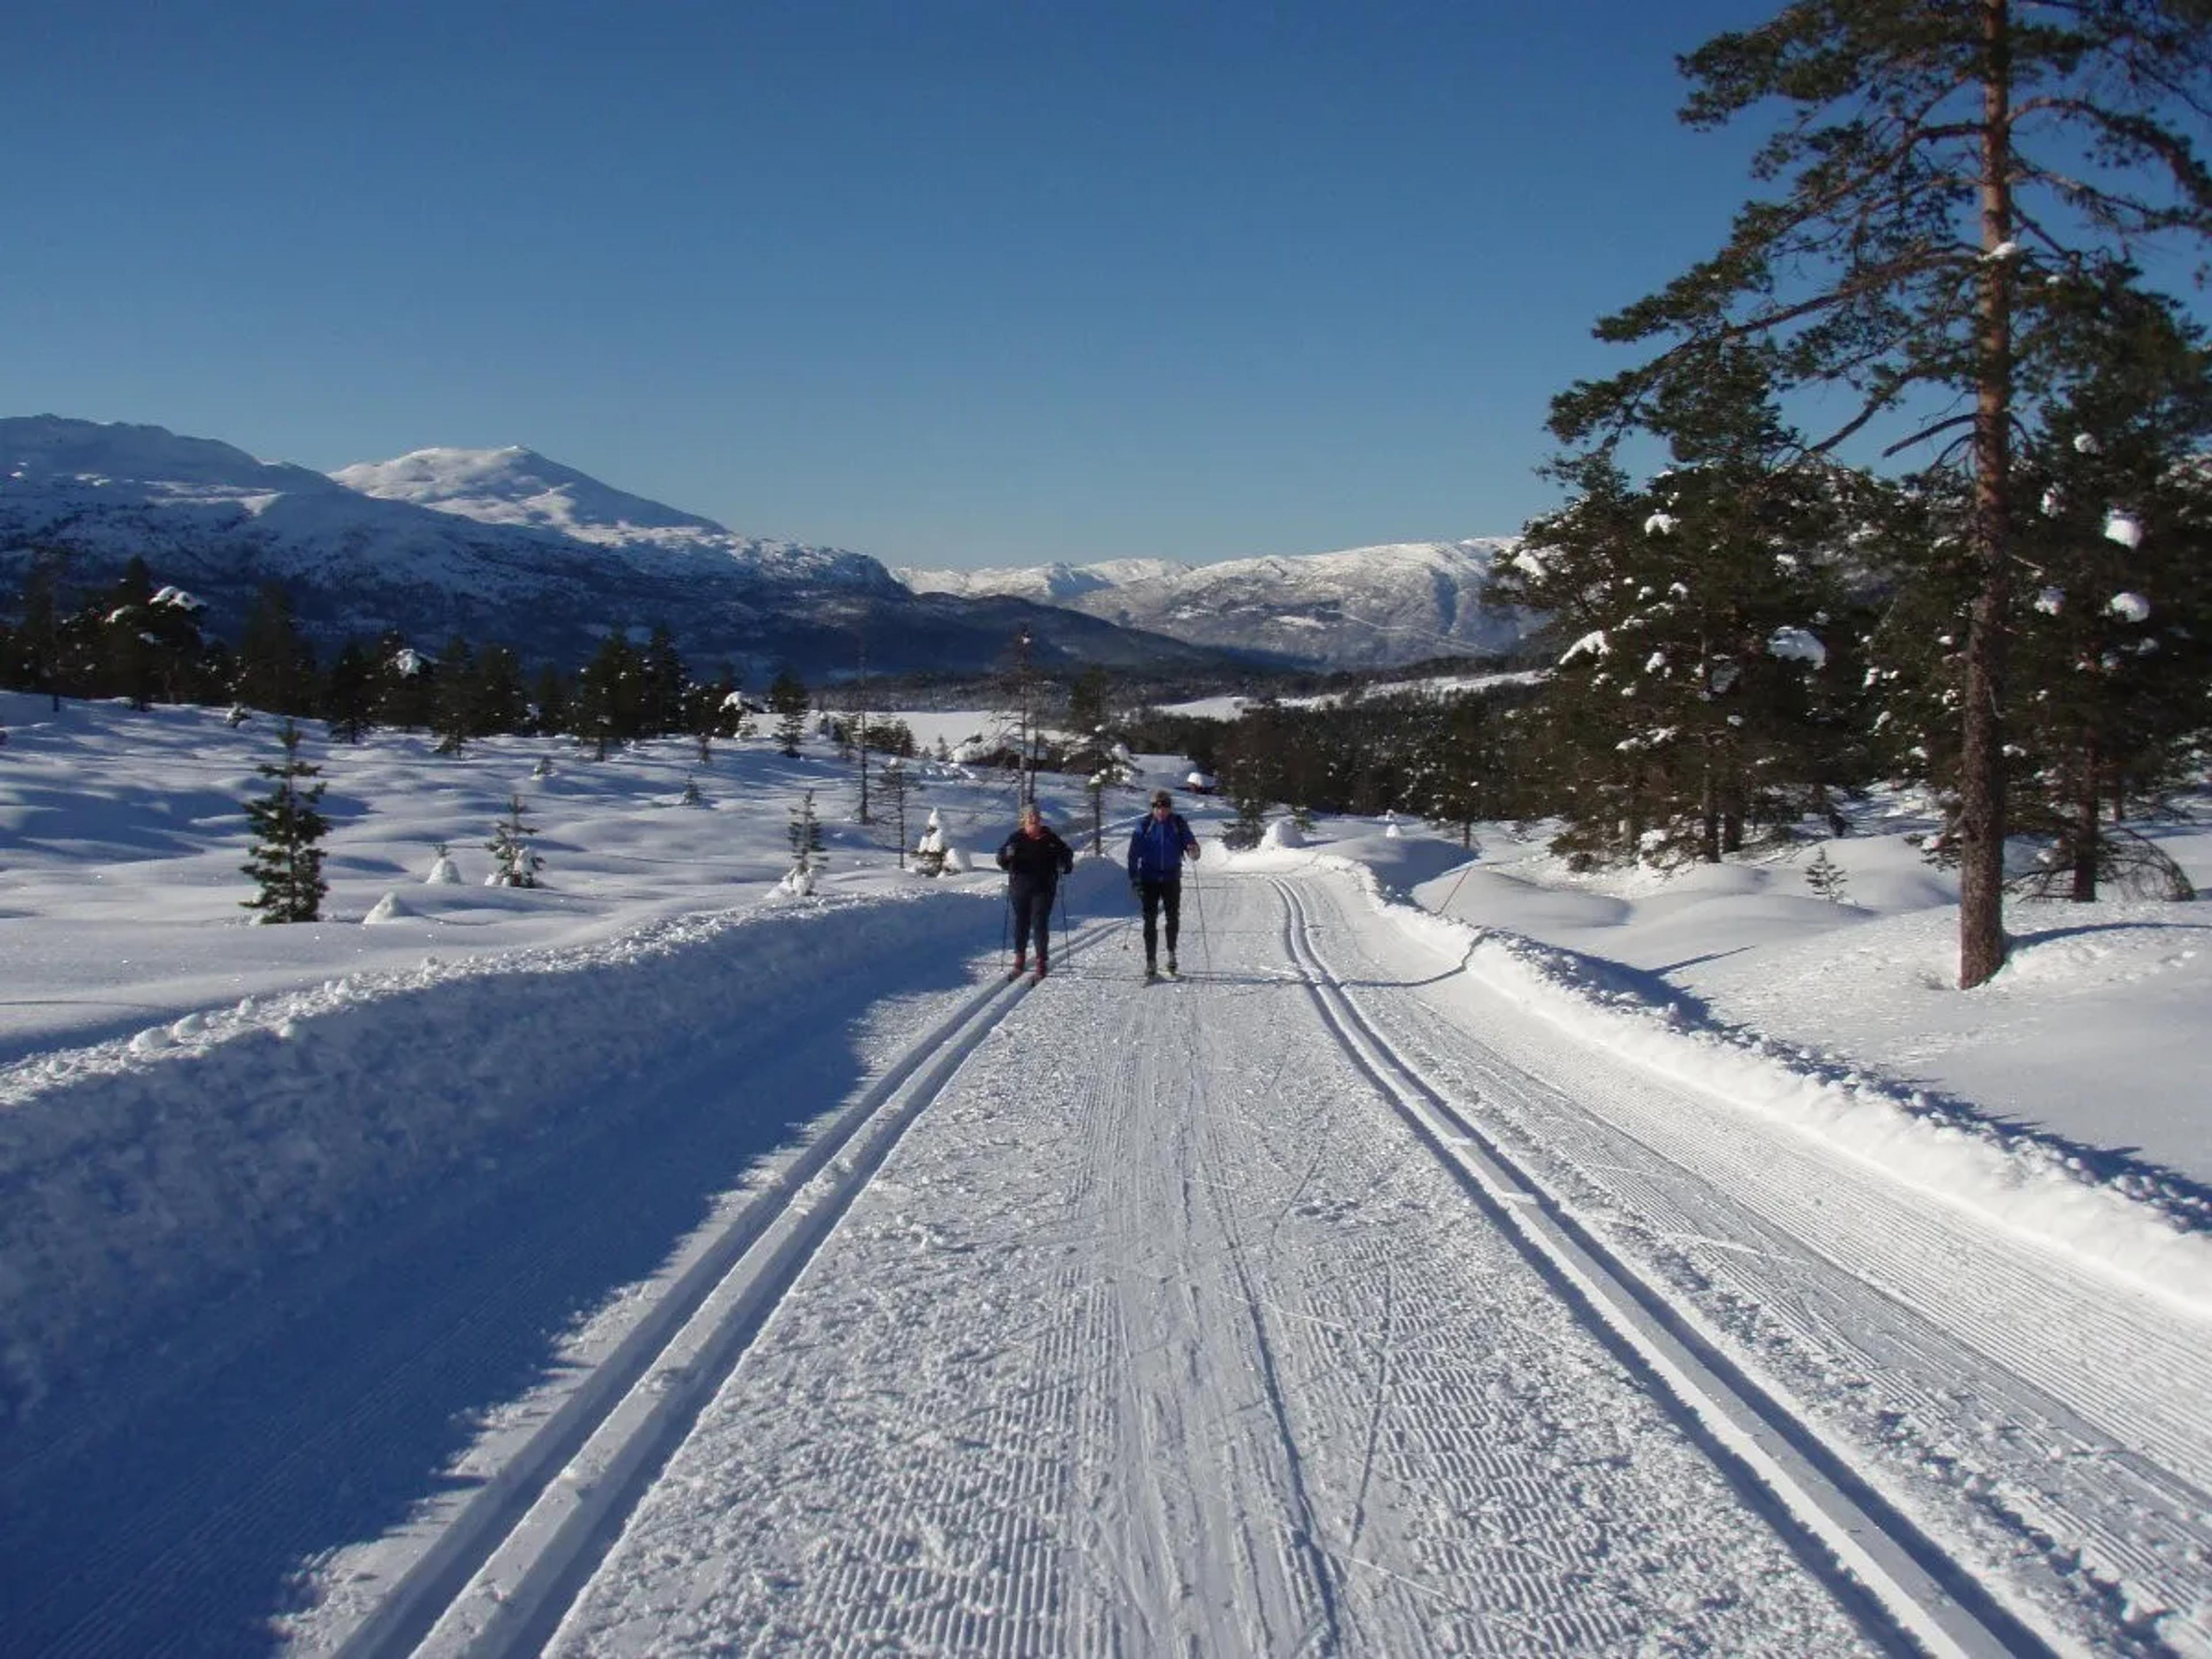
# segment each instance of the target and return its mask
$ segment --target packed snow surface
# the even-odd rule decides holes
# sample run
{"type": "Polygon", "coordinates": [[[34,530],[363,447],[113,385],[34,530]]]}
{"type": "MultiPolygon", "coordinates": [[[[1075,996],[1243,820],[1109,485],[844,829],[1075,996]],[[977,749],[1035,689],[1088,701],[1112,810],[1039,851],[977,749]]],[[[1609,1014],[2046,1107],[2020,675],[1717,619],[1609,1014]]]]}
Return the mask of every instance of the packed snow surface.
{"type": "MultiPolygon", "coordinates": [[[[0,697],[0,947],[13,969],[0,1011],[0,1648],[9,1651],[1297,1651],[1884,1652],[1942,1644],[1966,1615],[1993,1651],[2212,1653],[2212,1137],[2202,1074],[2211,985],[2203,904],[2014,905],[2011,963],[1982,992],[1955,991],[1955,890],[1909,843],[1913,803],[1881,799],[1824,853],[1843,879],[1818,896],[1796,853],[1682,872],[1580,877],[1502,828],[1467,846],[1406,820],[1334,820],[1227,855],[1211,803],[1185,799],[1205,844],[1183,889],[1177,978],[1148,987],[1119,852],[1146,793],[1190,762],[1146,756],[1070,885],[1048,978],[1006,981],[994,849],[1012,820],[1008,781],[926,760],[904,832],[852,821],[858,780],[826,750],[649,743],[596,763],[568,745],[503,738],[441,757],[410,734],[307,746],[329,784],[331,898],[319,924],[247,925],[244,805],[277,744],[272,720],[0,697]],[[487,840],[512,791],[526,797],[547,885],[487,889],[487,840]],[[830,847],[813,897],[782,896],[790,808],[813,788],[830,847]],[[965,873],[927,881],[897,867],[933,811],[965,873]]],[[[1046,816],[1087,851],[1088,804],[1077,778],[1046,781],[1046,816]]],[[[974,713],[907,717],[926,744],[969,737],[974,713]]],[[[2165,846],[2201,883],[2212,841],[2183,823],[2165,846]]]]}

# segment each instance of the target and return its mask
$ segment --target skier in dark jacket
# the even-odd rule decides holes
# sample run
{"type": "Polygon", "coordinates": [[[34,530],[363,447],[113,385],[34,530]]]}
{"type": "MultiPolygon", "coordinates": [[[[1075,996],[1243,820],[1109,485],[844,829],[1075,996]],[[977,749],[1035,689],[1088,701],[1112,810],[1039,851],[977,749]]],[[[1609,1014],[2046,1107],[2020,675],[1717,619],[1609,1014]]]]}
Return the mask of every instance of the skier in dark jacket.
{"type": "Polygon", "coordinates": [[[1012,908],[1015,960],[1009,979],[1018,977],[1025,970],[1027,948],[1033,933],[1036,950],[1035,978],[1040,980],[1048,974],[1050,915],[1059,877],[1072,872],[1074,856],[1066,843],[1043,823],[1037,806],[1032,802],[1021,807],[1019,824],[998,850],[997,863],[1009,873],[1009,898],[1012,908]]]}
{"type": "Polygon", "coordinates": [[[1133,889],[1141,905],[1147,979],[1157,977],[1158,917],[1164,910],[1167,970],[1172,975],[1178,973],[1176,955],[1179,927],[1180,884],[1182,860],[1199,859],[1199,845],[1187,822],[1173,811],[1171,794],[1164,789],[1155,791],[1147,816],[1134,828],[1127,860],[1133,889]]]}

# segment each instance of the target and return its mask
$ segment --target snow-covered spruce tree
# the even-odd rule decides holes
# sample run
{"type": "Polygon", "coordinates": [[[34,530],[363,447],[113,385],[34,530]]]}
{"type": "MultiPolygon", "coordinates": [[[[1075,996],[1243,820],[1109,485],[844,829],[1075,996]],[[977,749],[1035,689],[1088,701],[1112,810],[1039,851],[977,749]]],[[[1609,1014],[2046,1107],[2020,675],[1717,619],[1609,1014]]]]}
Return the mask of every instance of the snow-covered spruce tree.
{"type": "Polygon", "coordinates": [[[780,668],[767,690],[766,700],[768,710],[775,718],[774,736],[780,751],[787,757],[798,758],[811,700],[806,686],[788,666],[780,668]]]}
{"type": "Polygon", "coordinates": [[[236,659],[235,695],[240,702],[264,711],[306,717],[317,711],[322,687],[312,645],[300,629],[288,592],[282,584],[272,581],[261,585],[241,632],[236,659]]]}
{"type": "Polygon", "coordinates": [[[1843,868],[1829,858],[1824,845],[1816,849],[1814,859],[1806,866],[1805,877],[1808,886],[1817,897],[1839,904],[1847,902],[1847,876],[1843,868]]]}
{"type": "Polygon", "coordinates": [[[373,728],[377,695],[375,665],[368,649],[355,640],[344,643],[333,662],[325,687],[323,708],[328,737],[334,742],[360,743],[373,728]]]}
{"type": "Polygon", "coordinates": [[[448,639],[441,653],[434,690],[432,714],[433,753],[456,757],[465,753],[467,742],[480,732],[476,705],[477,664],[475,650],[465,638],[457,635],[448,639]]]}
{"type": "MultiPolygon", "coordinates": [[[[1509,763],[1501,738],[1503,706],[1498,698],[1467,692],[1444,699],[1427,729],[1412,799],[1430,822],[1456,832],[1464,848],[1473,848],[1474,823],[1512,816],[1513,799],[1508,781],[1509,763]]],[[[1293,810],[1293,820],[1299,831],[1310,834],[1315,826],[1311,811],[1303,807],[1293,810]]]]}
{"type": "Polygon", "coordinates": [[[49,696],[53,711],[59,712],[61,696],[62,604],[58,589],[68,556],[43,549],[33,553],[18,594],[15,626],[7,631],[4,647],[0,647],[0,685],[49,696]]]}
{"type": "Polygon", "coordinates": [[[1261,768],[1253,760],[1238,757],[1225,762],[1222,776],[1223,791],[1235,808],[1235,817],[1221,830],[1221,844],[1230,850],[1248,850],[1258,846],[1264,833],[1268,798],[1264,792],[1261,768]]]}
{"type": "Polygon", "coordinates": [[[711,765],[714,739],[739,737],[744,703],[733,670],[726,663],[714,683],[690,683],[686,687],[683,702],[683,723],[696,742],[700,766],[711,765]]]}
{"type": "Polygon", "coordinates": [[[1398,770],[1414,744],[1407,740],[1422,712],[1407,700],[1361,700],[1354,694],[1335,708],[1289,708],[1269,696],[1252,703],[1221,735],[1214,758],[1218,775],[1230,781],[1233,798],[1237,781],[1263,801],[1325,799],[1346,804],[1355,799],[1380,801],[1398,793],[1398,770]]]}
{"type": "Polygon", "coordinates": [[[530,731],[538,735],[550,735],[567,732],[571,730],[570,707],[573,696],[573,685],[555,664],[543,664],[529,681],[530,731]]]}
{"type": "MultiPolygon", "coordinates": [[[[2014,884],[2094,898],[2101,875],[2153,893],[2181,890],[2161,854],[2120,821],[2151,811],[2186,771],[2204,724],[2212,605],[2206,556],[2207,479],[2192,456],[2212,398],[2196,331],[2172,315],[2166,301],[2116,285],[2083,318],[2071,386],[2024,436],[2013,489],[2026,509],[2015,520],[2013,554],[2023,580],[2008,588],[2008,722],[2003,759],[2011,832],[2044,843],[2038,865],[2014,884]]],[[[1892,775],[1924,783],[1948,805],[1958,797],[1967,635],[1978,584],[1967,535],[1972,500],[1963,481],[1937,471],[1901,493],[1884,532],[1903,574],[1868,651],[1880,757],[1892,775]]],[[[1927,842],[1931,856],[1954,862],[1960,849],[1948,827],[1927,842]]]]}
{"type": "Polygon", "coordinates": [[[684,729],[684,702],[690,685],[690,677],[669,629],[664,624],[654,624],[637,659],[639,735],[663,736],[684,729]]]}
{"type": "Polygon", "coordinates": [[[640,655],[619,629],[607,635],[592,657],[579,672],[567,712],[567,731],[590,750],[594,759],[604,760],[611,746],[636,740],[644,732],[642,702],[644,683],[640,655]]]}
{"type": "Polygon", "coordinates": [[[1773,466],[1756,451],[1681,469],[1632,491],[1608,465],[1584,465],[1585,493],[1563,511],[1531,524],[1522,550],[1497,574],[1492,599],[1548,614],[1541,638],[1558,660],[1534,702],[1515,720],[1511,752],[1532,774],[1522,783],[1537,811],[1565,821],[1555,849],[1585,864],[1634,860],[1715,861],[1743,845],[1750,826],[1789,824],[1835,789],[1860,781],[1848,672],[1831,657],[1857,629],[1829,553],[1844,524],[1837,475],[1827,468],[1773,466]]]}
{"type": "Polygon", "coordinates": [[[2115,295],[2100,306],[2084,346],[2095,357],[2082,381],[2024,447],[2023,475],[2039,492],[2039,507],[2019,525],[2019,554],[2034,574],[2015,611],[2012,739],[2025,759],[2013,814],[2014,832],[2046,844],[2031,889],[2091,901],[2103,880],[2147,896],[2190,897],[2191,884],[2154,844],[2124,826],[2125,819],[2160,811],[2172,789],[2198,776],[2212,687],[2212,475],[2199,454],[2212,422],[2212,368],[2199,330],[2159,299],[2115,295]]]}
{"type": "Polygon", "coordinates": [[[387,631],[378,639],[373,653],[375,666],[374,718],[377,725],[406,730],[428,731],[435,715],[437,664],[433,657],[411,645],[398,631],[387,631]]]}
{"type": "Polygon", "coordinates": [[[155,586],[145,560],[134,555],[116,583],[93,601],[90,644],[94,694],[124,696],[138,710],[149,709],[156,698],[171,702],[196,702],[205,689],[208,647],[202,635],[199,617],[204,606],[198,598],[172,586],[155,586]]]}
{"type": "Polygon", "coordinates": [[[944,830],[938,811],[932,809],[923,833],[915,848],[915,869],[922,875],[934,877],[942,874],[946,867],[947,850],[944,830]]]}
{"type": "Polygon", "coordinates": [[[825,860],[823,832],[815,808],[813,789],[805,790],[799,805],[789,809],[790,817],[787,834],[793,861],[782,883],[787,891],[801,895],[813,892],[817,871],[825,860]]]}
{"type": "Polygon", "coordinates": [[[1132,774],[1120,756],[1118,745],[1103,715],[1103,672],[1093,669],[1078,681],[1074,708],[1099,714],[1091,725],[1076,728],[1088,735],[1071,759],[1085,775],[1085,788],[1091,812],[1091,852],[1094,856],[1104,856],[1104,802],[1110,789],[1127,782],[1132,774]]]}
{"type": "Polygon", "coordinates": [[[248,823],[257,838],[241,870],[258,884],[257,895],[240,902],[264,922],[283,923],[317,921],[327,886],[322,877],[323,854],[319,844],[331,826],[317,809],[326,787],[322,782],[303,788],[302,781],[318,776],[320,769],[300,757],[301,734],[296,725],[288,718],[277,734],[283,758],[256,766],[257,772],[273,781],[269,794],[245,804],[248,823]]]}
{"type": "Polygon", "coordinates": [[[473,736],[524,733],[532,728],[534,718],[528,686],[520,659],[509,647],[492,643],[476,653],[469,699],[471,732],[473,736]]]}
{"type": "Polygon", "coordinates": [[[2048,317],[2076,283],[2096,288],[2140,240],[2164,234],[2212,234],[2212,182],[2191,136],[2212,80],[2212,15],[2191,0],[1798,0],[1756,28],[1719,35],[1682,60],[1692,88],[1682,114],[1690,125],[1711,128],[1778,100],[1786,113],[1753,163],[1756,177],[1787,184],[1779,198],[1747,203],[1721,252],[1598,325],[1602,339],[1667,343],[1642,366],[1561,394],[1551,423],[1564,441],[1605,446],[1649,420],[1669,392],[1705,378],[1719,354],[1753,349],[1786,386],[1820,383],[1850,395],[1856,407],[1817,447],[1826,449],[1885,422],[1908,428],[1892,450],[1957,431],[1972,497],[1966,541],[1974,585],[1964,652],[1956,838],[1961,855],[1960,985],[1984,983],[2003,963],[2005,647],[2016,555],[2014,432],[2054,385],[2048,317]],[[1971,403],[1970,410],[1916,430],[1929,392],[1971,403]]]}
{"type": "Polygon", "coordinates": [[[525,804],[519,793],[510,793],[507,817],[495,823],[491,839],[484,845],[494,859],[494,869],[484,884],[522,888],[537,888],[544,861],[527,840],[537,830],[522,820],[525,804]]]}

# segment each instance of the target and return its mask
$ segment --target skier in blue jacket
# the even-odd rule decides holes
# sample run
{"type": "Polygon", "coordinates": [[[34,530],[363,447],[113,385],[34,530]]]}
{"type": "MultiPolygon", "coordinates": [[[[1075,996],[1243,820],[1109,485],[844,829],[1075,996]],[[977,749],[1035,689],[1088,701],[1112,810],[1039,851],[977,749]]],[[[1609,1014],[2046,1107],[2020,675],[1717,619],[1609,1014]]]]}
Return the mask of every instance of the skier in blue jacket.
{"type": "Polygon", "coordinates": [[[1147,816],[1135,826],[1127,858],[1132,887],[1141,905],[1147,980],[1158,977],[1158,921],[1164,909],[1167,973],[1178,974],[1176,953],[1179,930],[1180,882],[1182,860],[1200,858],[1199,844],[1185,819],[1173,811],[1171,794],[1164,788],[1154,793],[1147,816]]]}

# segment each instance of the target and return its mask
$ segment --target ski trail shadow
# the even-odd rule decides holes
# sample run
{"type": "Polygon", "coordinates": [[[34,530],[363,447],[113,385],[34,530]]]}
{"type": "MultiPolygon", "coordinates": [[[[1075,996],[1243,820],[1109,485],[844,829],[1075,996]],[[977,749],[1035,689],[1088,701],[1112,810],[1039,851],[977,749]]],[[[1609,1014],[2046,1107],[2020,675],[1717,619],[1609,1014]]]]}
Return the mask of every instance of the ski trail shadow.
{"type": "Polygon", "coordinates": [[[571,1368],[561,1344],[582,1320],[663,1267],[681,1239],[715,1215],[718,1197],[805,1135],[823,1111],[863,1085],[874,1067],[860,1023],[879,1000],[965,991],[976,983],[963,954],[915,950],[841,983],[812,981],[776,1002],[733,988],[732,1038],[708,1052],[684,1054],[620,1090],[548,1104],[539,1136],[497,1147],[497,1172],[474,1166],[329,1240],[313,1261],[270,1261],[260,1283],[148,1332],[128,1358],[83,1376],[0,1438],[0,1652],[272,1654],[288,1646],[283,1617],[301,1608],[302,1568],[338,1549],[394,1534],[425,1498],[474,1486],[442,1474],[517,1396],[571,1368]]]}
{"type": "MultiPolygon", "coordinates": [[[[1863,1086],[1870,1082],[1894,1097],[1900,1110],[1990,1140],[2008,1153],[2035,1148],[2055,1155],[2094,1184],[2120,1187],[2132,1200],[2151,1206],[2186,1231],[2212,1233],[2212,1184],[2142,1156],[2138,1146],[2096,1146],[1936,1088],[1925,1080],[1844,1057],[1827,1058],[1774,1038],[1753,1025],[1722,1019],[1705,1001],[1668,980],[1668,969],[1643,969],[1608,958],[1492,930],[1533,970],[1582,994],[1595,1004],[1659,1012],[1676,1030],[1709,1034],[1732,1045],[1764,1054],[1792,1072],[1839,1086],[1863,1086]]],[[[2114,924],[2097,924],[2015,937],[2013,945],[2110,930],[2114,924]]],[[[2154,927],[2202,931],[2203,923],[2154,923],[2154,927]]]]}

